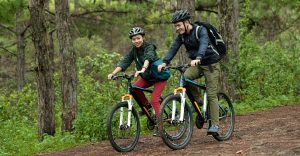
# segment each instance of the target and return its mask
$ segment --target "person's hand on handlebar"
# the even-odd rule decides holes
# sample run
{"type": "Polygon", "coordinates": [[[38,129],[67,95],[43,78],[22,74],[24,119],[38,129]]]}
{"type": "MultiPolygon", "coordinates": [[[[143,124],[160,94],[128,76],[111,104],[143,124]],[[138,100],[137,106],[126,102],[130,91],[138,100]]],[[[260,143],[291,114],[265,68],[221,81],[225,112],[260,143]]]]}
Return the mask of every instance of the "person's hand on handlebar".
{"type": "Polygon", "coordinates": [[[122,68],[120,67],[116,67],[114,71],[112,73],[108,74],[108,80],[111,80],[113,76],[117,74],[118,72],[122,71],[122,68]]]}
{"type": "Polygon", "coordinates": [[[192,66],[196,66],[200,64],[201,64],[201,60],[199,59],[195,59],[197,60],[192,60],[190,64],[192,66]]]}
{"type": "Polygon", "coordinates": [[[112,78],[115,74],[111,73],[109,74],[108,75],[108,80],[111,80],[112,78]]]}
{"type": "Polygon", "coordinates": [[[136,71],[135,75],[133,76],[136,77],[140,74],[145,72],[147,68],[148,67],[144,67],[144,65],[140,71],[136,71]]]}
{"type": "Polygon", "coordinates": [[[140,74],[145,72],[142,70],[138,71],[136,71],[134,77],[138,77],[139,73],[140,74]]]}
{"type": "Polygon", "coordinates": [[[158,72],[161,72],[163,68],[167,67],[166,66],[166,63],[162,63],[162,64],[158,66],[158,72]]]}

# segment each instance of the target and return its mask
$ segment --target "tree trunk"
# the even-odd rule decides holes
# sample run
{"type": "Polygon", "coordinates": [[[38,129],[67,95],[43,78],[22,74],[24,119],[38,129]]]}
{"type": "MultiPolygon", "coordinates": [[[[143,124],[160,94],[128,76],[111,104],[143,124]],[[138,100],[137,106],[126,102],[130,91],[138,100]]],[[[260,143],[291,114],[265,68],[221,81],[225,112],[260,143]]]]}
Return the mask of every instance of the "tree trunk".
{"type": "Polygon", "coordinates": [[[106,5],[108,5],[109,6],[111,2],[111,0],[106,0],[106,5]]]}
{"type": "Polygon", "coordinates": [[[74,12],[77,13],[79,12],[79,6],[80,8],[79,0],[74,0],[74,12]]]}
{"type": "Polygon", "coordinates": [[[238,0],[221,0],[219,4],[220,27],[220,31],[226,44],[228,50],[228,54],[226,58],[224,60],[225,65],[228,66],[229,71],[225,72],[227,73],[222,72],[221,74],[222,90],[227,90],[231,96],[235,100],[239,99],[239,96],[237,90],[238,90],[239,82],[238,80],[239,76],[238,70],[239,54],[239,30],[238,26],[239,16],[239,4],[238,0]],[[228,79],[231,79],[230,86],[228,83],[228,79]],[[229,63],[228,57],[230,57],[230,61],[229,63]]]}
{"type": "Polygon", "coordinates": [[[62,101],[62,123],[61,127],[63,132],[66,131],[72,131],[73,127],[72,123],[74,120],[76,115],[77,101],[76,97],[77,77],[76,62],[75,51],[73,47],[73,43],[70,32],[69,23],[69,19],[70,15],[69,10],[69,4],[68,0],[55,0],[56,18],[56,25],[59,43],[59,47],[61,58],[61,72],[62,74],[61,79],[62,101]]]}
{"type": "Polygon", "coordinates": [[[20,90],[22,89],[25,83],[25,51],[25,43],[24,32],[24,25],[21,21],[22,9],[20,8],[18,8],[16,12],[16,27],[17,45],[17,62],[16,73],[17,85],[17,89],[20,90]]]}
{"type": "Polygon", "coordinates": [[[159,29],[161,35],[159,41],[160,46],[158,47],[164,47],[165,45],[165,40],[166,36],[165,35],[166,33],[164,32],[165,30],[163,22],[163,16],[164,18],[163,13],[163,9],[165,8],[164,4],[162,0],[159,0],[158,3],[158,9],[160,16],[160,20],[159,27],[160,31],[159,29]]]}
{"type": "MultiPolygon", "coordinates": [[[[192,17],[193,19],[195,8],[195,0],[177,0],[177,10],[185,9],[188,10],[192,17]]],[[[179,50],[179,63],[183,64],[184,63],[188,63],[189,61],[188,55],[187,55],[185,47],[181,46],[181,48],[179,50]]],[[[191,20],[193,20],[192,18],[191,20]]]]}
{"type": "Polygon", "coordinates": [[[193,19],[195,8],[195,0],[177,0],[177,10],[184,9],[188,10],[192,17],[193,19]]]}
{"type": "Polygon", "coordinates": [[[54,95],[53,72],[52,67],[53,65],[51,59],[52,57],[50,53],[51,52],[48,32],[47,31],[47,23],[45,17],[44,0],[29,0],[29,10],[31,19],[30,19],[32,30],[32,38],[34,45],[36,53],[36,61],[37,65],[36,69],[37,77],[38,99],[38,111],[39,115],[38,124],[38,130],[39,138],[43,140],[43,134],[46,133],[49,135],[54,135],[55,131],[55,125],[54,102],[54,95]]]}

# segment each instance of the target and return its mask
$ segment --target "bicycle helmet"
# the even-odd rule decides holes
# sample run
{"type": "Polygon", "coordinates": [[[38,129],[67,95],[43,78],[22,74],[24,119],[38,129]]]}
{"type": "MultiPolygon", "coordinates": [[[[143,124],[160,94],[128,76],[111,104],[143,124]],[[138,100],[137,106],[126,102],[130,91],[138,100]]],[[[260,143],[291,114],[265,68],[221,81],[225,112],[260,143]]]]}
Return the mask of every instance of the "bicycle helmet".
{"type": "Polygon", "coordinates": [[[173,23],[177,23],[177,22],[186,20],[191,18],[191,17],[190,13],[186,10],[178,10],[180,11],[176,11],[173,15],[171,21],[173,23]]]}
{"type": "Polygon", "coordinates": [[[129,38],[131,39],[133,36],[140,35],[144,36],[145,34],[144,30],[142,28],[138,27],[136,27],[132,28],[129,32],[129,38]]]}

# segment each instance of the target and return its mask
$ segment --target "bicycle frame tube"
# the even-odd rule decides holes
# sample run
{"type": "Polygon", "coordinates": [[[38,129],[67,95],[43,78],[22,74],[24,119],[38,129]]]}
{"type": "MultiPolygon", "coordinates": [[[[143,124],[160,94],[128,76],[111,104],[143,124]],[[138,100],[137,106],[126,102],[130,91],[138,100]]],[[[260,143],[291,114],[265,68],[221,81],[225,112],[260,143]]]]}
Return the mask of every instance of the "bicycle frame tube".
{"type": "Polygon", "coordinates": [[[140,90],[144,92],[152,93],[153,91],[149,89],[144,88],[136,86],[130,86],[130,89],[129,90],[131,94],[135,100],[142,110],[146,115],[151,122],[154,123],[154,121],[151,116],[150,112],[148,110],[138,99],[133,90],[134,89],[140,90]]]}
{"type": "Polygon", "coordinates": [[[203,109],[202,113],[198,103],[197,102],[194,98],[193,95],[189,94],[191,95],[188,94],[188,96],[189,98],[196,108],[198,113],[201,113],[198,115],[201,115],[205,120],[206,118],[205,114],[206,116],[207,106],[207,93],[206,91],[207,89],[205,84],[199,84],[195,82],[192,80],[188,79],[184,79],[185,83],[188,83],[197,87],[203,90],[204,90],[203,101],[203,109]]]}
{"type": "Polygon", "coordinates": [[[152,93],[152,90],[144,88],[143,88],[136,86],[132,86],[131,90],[132,89],[136,89],[146,92],[152,93]]]}
{"type": "MultiPolygon", "coordinates": [[[[127,102],[128,106],[128,110],[127,127],[130,127],[131,123],[131,116],[133,107],[133,103],[132,99],[135,99],[138,104],[146,114],[149,120],[154,123],[154,121],[151,116],[151,115],[145,106],[144,107],[140,101],[139,101],[137,97],[134,93],[133,89],[141,90],[141,91],[145,92],[152,93],[152,90],[144,88],[139,87],[137,86],[133,86],[131,83],[131,81],[133,77],[132,75],[128,75],[124,74],[125,75],[120,75],[114,78],[116,79],[119,77],[124,78],[128,80],[127,85],[127,93],[123,96],[122,97],[122,102],[127,102]]],[[[125,108],[121,107],[120,112],[120,118],[119,125],[121,129],[121,125],[122,127],[125,119],[124,118],[124,109],[125,108]]]]}
{"type": "MultiPolygon", "coordinates": [[[[207,101],[207,88],[205,84],[199,84],[190,79],[186,79],[184,76],[185,69],[182,68],[187,68],[182,66],[180,67],[171,67],[171,68],[179,70],[181,74],[180,73],[179,85],[180,87],[174,90],[174,94],[178,94],[179,93],[181,100],[180,121],[183,121],[184,111],[183,112],[185,105],[185,100],[186,100],[185,96],[186,94],[195,108],[199,116],[204,117],[202,118],[206,119],[206,114],[208,102],[207,101]],[[199,106],[199,104],[189,90],[183,87],[187,84],[186,83],[190,84],[204,90],[203,105],[203,113],[201,110],[199,106]]],[[[175,115],[176,105],[175,101],[173,101],[172,114],[172,121],[175,120],[175,115]]]]}

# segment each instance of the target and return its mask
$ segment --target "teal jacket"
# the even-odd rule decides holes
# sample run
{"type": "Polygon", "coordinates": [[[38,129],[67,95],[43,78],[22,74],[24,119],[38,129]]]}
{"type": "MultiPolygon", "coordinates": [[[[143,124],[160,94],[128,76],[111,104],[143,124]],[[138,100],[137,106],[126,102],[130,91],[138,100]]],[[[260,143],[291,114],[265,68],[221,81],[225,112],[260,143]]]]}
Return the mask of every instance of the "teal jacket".
{"type": "MultiPolygon", "coordinates": [[[[155,45],[144,41],[143,45],[139,48],[137,48],[134,46],[133,45],[129,52],[129,53],[124,56],[117,66],[122,68],[122,71],[124,71],[130,66],[133,61],[135,61],[137,71],[141,70],[145,60],[147,60],[149,61],[149,65],[151,65],[151,63],[159,59],[157,56],[156,50],[156,46],[155,45]]],[[[151,76],[150,67],[151,66],[149,66],[144,73],[141,74],[142,78],[148,81],[155,81],[155,79],[151,76]]]]}

